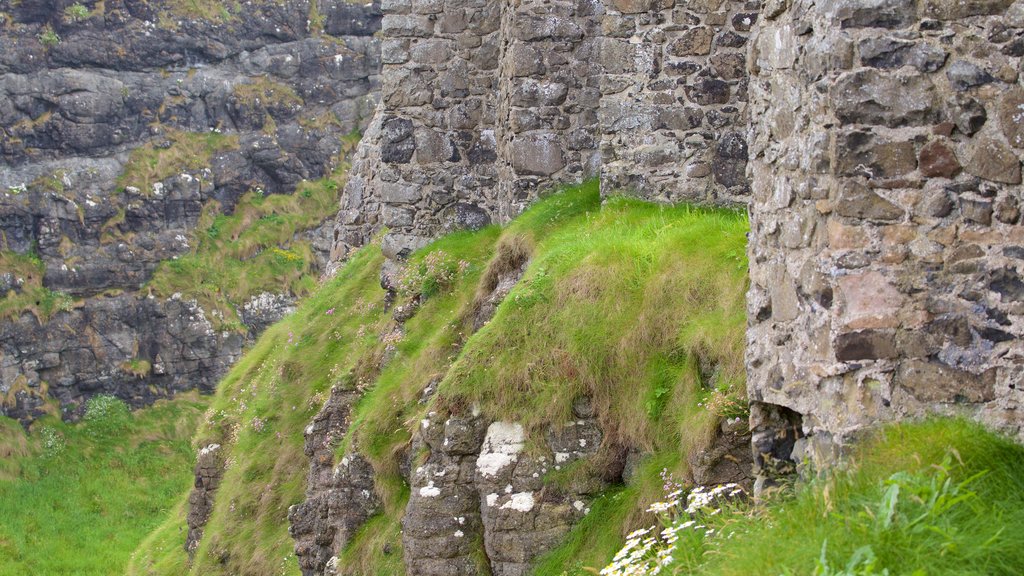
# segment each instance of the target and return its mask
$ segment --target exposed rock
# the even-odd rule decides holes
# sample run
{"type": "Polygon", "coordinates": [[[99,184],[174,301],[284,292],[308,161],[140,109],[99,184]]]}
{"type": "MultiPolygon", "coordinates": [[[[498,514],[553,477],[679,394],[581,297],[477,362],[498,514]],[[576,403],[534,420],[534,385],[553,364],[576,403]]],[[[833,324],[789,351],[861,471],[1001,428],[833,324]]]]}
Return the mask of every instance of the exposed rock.
{"type": "Polygon", "coordinates": [[[220,444],[210,444],[199,450],[194,472],[195,479],[193,489],[189,496],[189,507],[187,519],[188,531],[185,543],[185,549],[191,559],[194,554],[202,538],[203,531],[213,509],[215,495],[224,472],[224,457],[220,444]]]}

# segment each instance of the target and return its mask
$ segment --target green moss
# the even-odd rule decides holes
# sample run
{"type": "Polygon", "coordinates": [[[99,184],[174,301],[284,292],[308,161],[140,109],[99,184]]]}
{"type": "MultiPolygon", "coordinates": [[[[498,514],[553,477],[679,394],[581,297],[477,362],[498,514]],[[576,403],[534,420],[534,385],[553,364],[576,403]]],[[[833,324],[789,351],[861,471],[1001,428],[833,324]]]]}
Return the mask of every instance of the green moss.
{"type": "Polygon", "coordinates": [[[0,319],[9,319],[16,318],[26,313],[31,313],[41,322],[45,322],[58,312],[71,310],[74,305],[73,299],[67,294],[49,289],[43,286],[42,281],[45,269],[43,262],[33,254],[25,255],[7,251],[0,251],[0,270],[11,274],[19,286],[0,296],[0,319]]]}
{"type": "Polygon", "coordinates": [[[131,414],[107,400],[91,408],[91,417],[80,424],[68,424],[52,417],[36,423],[28,435],[14,422],[0,417],[0,566],[0,575],[108,575],[122,572],[132,551],[162,520],[191,483],[192,449],[188,443],[206,406],[206,400],[190,394],[131,414]]]}
{"type": "Polygon", "coordinates": [[[160,142],[150,142],[133,150],[125,167],[117,182],[119,189],[134,187],[144,194],[151,194],[154,184],[184,171],[194,171],[209,167],[214,154],[239,147],[237,136],[223,134],[215,132],[197,133],[167,130],[160,142]]]}

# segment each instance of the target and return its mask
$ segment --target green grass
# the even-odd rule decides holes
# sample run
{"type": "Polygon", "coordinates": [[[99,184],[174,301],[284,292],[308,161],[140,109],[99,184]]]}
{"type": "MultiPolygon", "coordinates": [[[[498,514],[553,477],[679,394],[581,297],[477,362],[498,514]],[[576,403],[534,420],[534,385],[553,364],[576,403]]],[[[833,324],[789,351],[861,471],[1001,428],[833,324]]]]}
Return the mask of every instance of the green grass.
{"type": "MultiPolygon", "coordinates": [[[[337,456],[356,449],[372,463],[383,512],[369,521],[339,555],[341,569],[360,574],[392,574],[401,566],[400,518],[410,491],[398,471],[415,425],[427,410],[458,412],[476,404],[488,417],[523,421],[533,432],[566,418],[576,395],[591,394],[600,410],[609,448],[633,447],[651,454],[644,469],[667,467],[685,474],[685,451],[704,442],[721,417],[699,405],[713,395],[742,396],[746,217],[736,212],[657,206],[618,197],[602,203],[595,181],[550,195],[508,226],[448,235],[412,256],[401,279],[398,306],[419,300],[418,312],[396,333],[377,278],[383,259],[376,244],[360,250],[335,278],[314,292],[294,315],[270,329],[223,382],[196,443],[221,442],[231,462],[190,574],[294,574],[296,570],[286,519],[287,507],[303,500],[308,464],[302,452],[302,432],[334,386],[357,387],[365,392],[352,411],[350,432],[337,444],[337,456]],[[472,316],[501,271],[516,267],[524,256],[530,260],[525,276],[486,327],[472,335],[472,316]],[[423,388],[440,381],[439,391],[428,404],[419,402],[423,388]],[[713,380],[700,380],[698,364],[717,365],[713,380]]],[[[601,558],[612,551],[620,534],[617,521],[633,522],[645,494],[655,494],[661,482],[654,476],[596,506],[617,522],[614,530],[597,521],[586,522],[574,534],[574,556],[601,558]]],[[[175,539],[181,522],[171,520],[136,553],[131,574],[182,574],[183,554],[175,539]]],[[[208,224],[216,239],[231,233],[229,226],[208,224]]]]}
{"type": "MultiPolygon", "coordinates": [[[[964,420],[934,419],[922,422],[888,425],[858,446],[845,467],[776,495],[757,508],[744,503],[725,505],[721,514],[700,513],[696,521],[718,532],[709,538],[701,531],[683,530],[673,555],[674,561],[662,574],[733,576],[756,574],[837,576],[900,575],[928,576],[963,575],[1016,575],[1024,573],[1024,549],[1020,546],[1024,520],[1024,447],[964,420]]],[[[647,522],[656,521],[650,513],[647,522]]]]}
{"type": "Polygon", "coordinates": [[[239,147],[237,136],[214,132],[200,133],[187,132],[176,130],[167,130],[162,138],[168,145],[155,142],[150,142],[132,150],[129,159],[117,181],[118,188],[122,190],[130,186],[136,188],[143,194],[151,194],[154,184],[183,171],[193,171],[209,167],[214,154],[239,147]]]}
{"type": "Polygon", "coordinates": [[[91,401],[85,422],[71,425],[51,417],[35,423],[30,434],[10,419],[0,419],[0,575],[21,576],[107,575],[121,573],[135,547],[163,520],[192,481],[193,448],[189,444],[208,400],[192,394],[129,414],[123,404],[100,396],[91,401]]]}

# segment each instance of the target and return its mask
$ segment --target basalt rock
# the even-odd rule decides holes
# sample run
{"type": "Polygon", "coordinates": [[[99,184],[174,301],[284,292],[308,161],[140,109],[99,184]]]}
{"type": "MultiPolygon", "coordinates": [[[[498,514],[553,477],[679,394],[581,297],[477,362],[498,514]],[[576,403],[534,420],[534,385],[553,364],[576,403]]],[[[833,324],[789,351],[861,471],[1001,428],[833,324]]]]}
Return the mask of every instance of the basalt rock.
{"type": "MultiPolygon", "coordinates": [[[[42,324],[27,315],[0,322],[0,398],[9,396],[0,413],[29,422],[55,400],[72,417],[88,395],[111,393],[137,407],[186,389],[210,391],[240,352],[243,343],[290,310],[291,294],[265,295],[238,306],[250,332],[242,335],[213,332],[210,313],[180,299],[152,300],[144,288],[159,264],[191,252],[203,207],[215,201],[229,214],[247,190],[290,195],[301,181],[320,179],[336,167],[344,136],[367,125],[375,105],[379,67],[379,43],[373,36],[382,19],[377,3],[319,2],[326,36],[311,28],[308,2],[248,2],[205,17],[181,13],[183,3],[118,1],[84,2],[87,14],[76,15],[62,4],[0,1],[0,203],[0,250],[38,256],[45,266],[43,286],[81,300],[74,308],[42,324]],[[145,155],[178,155],[168,170],[160,169],[143,187],[121,175],[150,161],[145,155]],[[223,142],[206,157],[175,148],[187,135],[223,142]],[[152,366],[151,374],[128,374],[120,365],[142,359],[152,366]]],[[[322,226],[296,237],[310,240],[323,271],[333,242],[330,229],[322,226]]]]}

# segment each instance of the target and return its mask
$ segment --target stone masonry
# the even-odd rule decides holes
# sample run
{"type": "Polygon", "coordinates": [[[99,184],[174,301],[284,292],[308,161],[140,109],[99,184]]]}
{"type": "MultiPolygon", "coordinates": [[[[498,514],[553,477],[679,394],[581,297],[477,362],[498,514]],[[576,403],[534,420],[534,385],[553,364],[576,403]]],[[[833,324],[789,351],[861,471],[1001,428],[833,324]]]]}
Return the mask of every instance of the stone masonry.
{"type": "Polygon", "coordinates": [[[383,245],[388,258],[400,258],[443,231],[509,221],[547,188],[600,176],[606,193],[625,192],[658,201],[691,201],[716,204],[743,204],[749,188],[744,174],[747,160],[745,48],[749,31],[757,18],[756,5],[736,1],[710,0],[682,5],[670,0],[582,0],[491,2],[480,0],[394,0],[383,2],[382,95],[375,125],[367,133],[342,202],[335,233],[334,260],[338,261],[384,226],[389,230],[383,245]]]}
{"type": "Polygon", "coordinates": [[[766,3],[750,54],[752,139],[750,152],[752,181],[748,355],[748,388],[754,405],[755,451],[782,459],[828,461],[853,432],[877,422],[907,418],[934,412],[969,415],[1020,436],[1024,395],[1024,229],[1021,225],[1021,159],[1024,154],[1024,93],[1020,79],[1024,42],[1024,3],[1007,0],[885,0],[773,1],[766,3]]]}
{"type": "Polygon", "coordinates": [[[396,260],[443,231],[509,220],[545,188],[600,175],[603,193],[626,192],[657,201],[749,206],[751,218],[748,370],[756,453],[766,460],[828,459],[855,432],[872,423],[938,412],[967,414],[1019,434],[1024,324],[1024,236],[1021,225],[1021,157],[1024,150],[1024,92],[1019,77],[1024,49],[1024,2],[1008,0],[769,0],[765,3],[730,0],[583,0],[575,1],[393,0],[384,2],[382,99],[375,127],[368,133],[335,230],[335,261],[386,225],[385,252],[396,260]]]}

